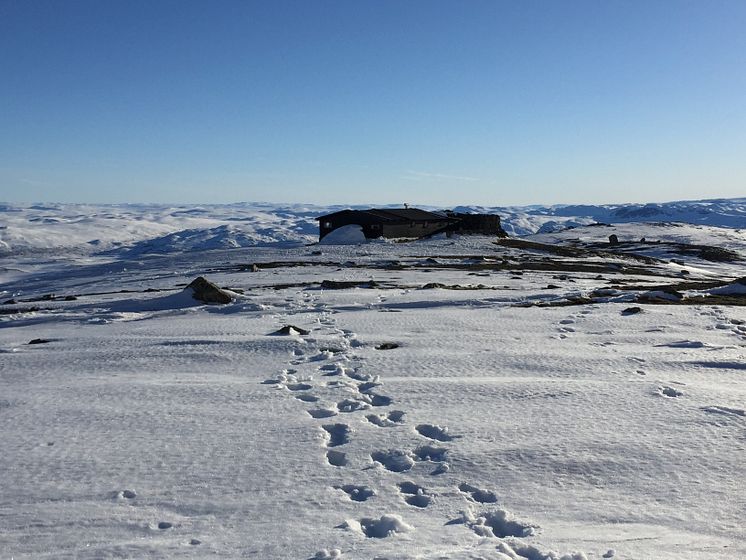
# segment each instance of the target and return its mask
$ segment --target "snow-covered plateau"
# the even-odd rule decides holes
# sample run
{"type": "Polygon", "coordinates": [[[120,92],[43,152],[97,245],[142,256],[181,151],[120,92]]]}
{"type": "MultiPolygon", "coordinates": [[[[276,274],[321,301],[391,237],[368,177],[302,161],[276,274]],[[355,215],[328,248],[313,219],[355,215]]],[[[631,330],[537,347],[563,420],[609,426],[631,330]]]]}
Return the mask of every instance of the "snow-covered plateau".
{"type": "Polygon", "coordinates": [[[45,205],[0,207],[0,559],[199,558],[322,559],[653,560],[746,559],[746,199],[642,206],[500,209],[507,231],[532,234],[503,240],[479,236],[350,245],[317,245],[315,217],[335,208],[246,204],[202,207],[45,205]],[[227,303],[206,303],[195,298],[198,276],[208,279],[227,303]]]}

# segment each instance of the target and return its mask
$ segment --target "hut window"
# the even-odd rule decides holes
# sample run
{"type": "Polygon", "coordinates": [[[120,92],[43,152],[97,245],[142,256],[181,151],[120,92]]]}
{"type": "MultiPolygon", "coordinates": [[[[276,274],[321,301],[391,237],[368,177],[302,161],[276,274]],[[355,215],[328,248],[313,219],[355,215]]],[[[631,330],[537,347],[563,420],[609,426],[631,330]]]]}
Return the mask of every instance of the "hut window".
{"type": "Polygon", "coordinates": [[[325,228],[330,228],[332,227],[332,223],[330,221],[327,221],[323,223],[325,228]]]}
{"type": "Polygon", "coordinates": [[[426,220],[424,223],[423,221],[423,228],[427,228],[429,224],[428,223],[426,220]]]}
{"type": "Polygon", "coordinates": [[[381,229],[381,225],[379,224],[372,224],[371,227],[372,230],[379,230],[381,229]]]}
{"type": "Polygon", "coordinates": [[[412,221],[410,223],[410,227],[414,228],[416,224],[414,223],[416,222],[412,221]]]}

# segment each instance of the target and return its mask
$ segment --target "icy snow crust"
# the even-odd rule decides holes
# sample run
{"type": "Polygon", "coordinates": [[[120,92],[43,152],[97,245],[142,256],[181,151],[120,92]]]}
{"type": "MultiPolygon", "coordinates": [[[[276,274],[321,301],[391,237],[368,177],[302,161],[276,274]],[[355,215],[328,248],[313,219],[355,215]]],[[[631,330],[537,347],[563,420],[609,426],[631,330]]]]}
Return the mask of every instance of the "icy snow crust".
{"type": "MultiPolygon", "coordinates": [[[[583,255],[558,255],[541,248],[498,246],[487,236],[409,243],[218,248],[184,252],[122,250],[108,253],[18,253],[3,259],[0,293],[0,310],[0,474],[0,558],[217,558],[632,559],[736,559],[745,557],[746,335],[742,261],[708,261],[680,244],[715,245],[746,255],[746,236],[736,230],[703,226],[623,224],[580,228],[530,237],[530,241],[594,251],[583,255]],[[204,305],[183,288],[200,274],[231,292],[232,304],[204,305]],[[606,253],[611,232],[623,242],[661,241],[606,253]],[[644,299],[674,284],[682,297],[644,299]]],[[[109,235],[70,224],[69,238],[109,235]]],[[[135,232],[139,209],[121,224],[135,232]]],[[[222,226],[210,221],[202,231],[222,226]]]]}

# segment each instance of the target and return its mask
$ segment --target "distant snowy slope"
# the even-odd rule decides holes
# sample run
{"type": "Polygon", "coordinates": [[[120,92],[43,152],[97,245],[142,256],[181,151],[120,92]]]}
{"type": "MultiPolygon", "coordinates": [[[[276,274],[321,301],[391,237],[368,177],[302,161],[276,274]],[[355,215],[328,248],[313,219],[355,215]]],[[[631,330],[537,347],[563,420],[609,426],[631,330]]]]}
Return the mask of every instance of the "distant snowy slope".
{"type": "MultiPolygon", "coordinates": [[[[78,253],[135,254],[180,252],[184,251],[281,244],[289,245],[309,243],[318,240],[316,217],[348,207],[299,204],[238,203],[225,205],[164,205],[142,204],[100,205],[70,204],[38,204],[29,206],[0,204],[0,254],[54,254],[61,250],[78,253]]],[[[572,227],[594,223],[677,222],[734,228],[746,227],[746,198],[645,204],[505,207],[461,206],[451,208],[456,211],[496,213],[501,216],[504,229],[512,236],[557,232],[572,227]]],[[[443,208],[423,205],[424,209],[439,210],[443,208]]]]}
{"type": "Polygon", "coordinates": [[[455,211],[466,211],[496,213],[501,215],[504,229],[511,235],[526,235],[535,233],[548,224],[544,231],[558,231],[569,226],[585,225],[596,222],[611,223],[652,222],[677,222],[724,227],[737,228],[746,227],[746,198],[739,198],[640,204],[602,205],[565,205],[518,207],[494,207],[472,206],[457,207],[455,211]]]}

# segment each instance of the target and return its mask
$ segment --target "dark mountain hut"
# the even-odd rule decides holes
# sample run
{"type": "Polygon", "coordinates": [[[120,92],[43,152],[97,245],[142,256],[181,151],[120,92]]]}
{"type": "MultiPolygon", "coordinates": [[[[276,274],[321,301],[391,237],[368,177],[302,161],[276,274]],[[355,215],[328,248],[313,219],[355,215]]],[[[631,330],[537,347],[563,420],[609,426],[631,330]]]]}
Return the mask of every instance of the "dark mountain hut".
{"type": "Polygon", "coordinates": [[[480,234],[507,237],[500,224],[500,216],[491,214],[472,214],[447,212],[431,212],[414,208],[391,209],[344,210],[319,217],[319,239],[322,239],[331,232],[346,225],[360,225],[366,238],[373,239],[381,237],[388,238],[407,238],[416,239],[441,233],[480,234]]]}
{"type": "Polygon", "coordinates": [[[412,208],[397,209],[345,210],[318,217],[320,229],[319,234],[320,240],[332,231],[347,225],[360,225],[366,238],[373,239],[381,237],[388,238],[419,238],[437,233],[445,229],[456,221],[445,215],[412,208]]]}

